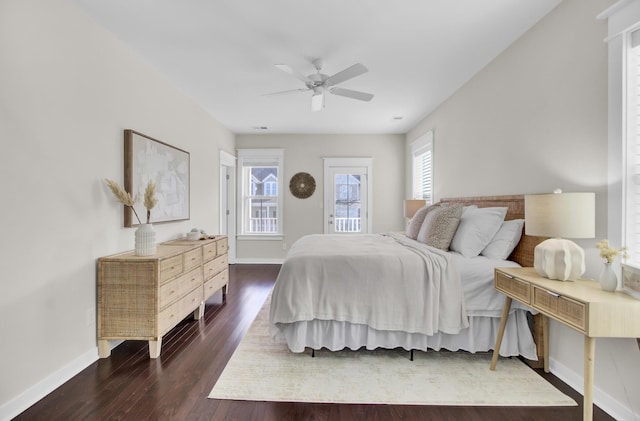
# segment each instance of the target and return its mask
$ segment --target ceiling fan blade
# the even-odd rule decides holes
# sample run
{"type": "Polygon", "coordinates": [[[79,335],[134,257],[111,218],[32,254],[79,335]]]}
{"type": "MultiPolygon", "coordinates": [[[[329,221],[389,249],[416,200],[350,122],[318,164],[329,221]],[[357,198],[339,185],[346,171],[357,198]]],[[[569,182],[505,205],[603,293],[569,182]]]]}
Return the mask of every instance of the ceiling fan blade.
{"type": "Polygon", "coordinates": [[[357,63],[346,69],[342,71],[337,73],[325,80],[325,85],[330,86],[334,86],[345,81],[360,75],[367,72],[368,70],[365,66],[360,63],[357,63]]]}
{"type": "Polygon", "coordinates": [[[281,91],[270,93],[262,94],[262,96],[270,96],[288,94],[300,92],[304,92],[310,90],[307,88],[308,89],[302,88],[298,88],[300,89],[296,89],[281,91]]]}
{"type": "Polygon", "coordinates": [[[294,70],[289,66],[285,64],[276,64],[275,67],[291,75],[300,80],[306,84],[313,84],[313,81],[306,76],[294,70]]]}
{"type": "Polygon", "coordinates": [[[335,87],[328,90],[333,94],[363,101],[369,101],[375,96],[372,94],[348,89],[340,88],[335,87]]]}

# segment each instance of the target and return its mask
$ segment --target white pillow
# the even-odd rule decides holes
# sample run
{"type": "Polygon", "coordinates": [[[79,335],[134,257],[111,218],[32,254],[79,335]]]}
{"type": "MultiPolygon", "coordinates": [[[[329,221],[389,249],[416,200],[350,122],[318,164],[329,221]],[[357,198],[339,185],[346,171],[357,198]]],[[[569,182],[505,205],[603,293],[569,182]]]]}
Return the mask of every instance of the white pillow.
{"type": "Polygon", "coordinates": [[[521,239],[524,223],[524,219],[517,219],[503,222],[500,228],[494,237],[481,253],[484,256],[490,258],[506,260],[510,255],[521,239]]]}
{"type": "Polygon", "coordinates": [[[478,256],[491,241],[500,228],[507,211],[507,207],[488,207],[486,208],[469,209],[463,213],[457,230],[451,242],[450,249],[459,253],[468,258],[478,256]]]}

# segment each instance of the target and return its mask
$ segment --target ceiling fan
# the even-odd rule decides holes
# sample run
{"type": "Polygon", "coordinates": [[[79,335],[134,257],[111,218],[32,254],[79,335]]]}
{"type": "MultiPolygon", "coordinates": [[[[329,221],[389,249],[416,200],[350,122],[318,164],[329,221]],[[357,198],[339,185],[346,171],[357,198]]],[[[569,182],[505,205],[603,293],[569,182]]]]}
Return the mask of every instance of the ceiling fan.
{"type": "Polygon", "coordinates": [[[275,95],[299,92],[313,91],[311,103],[311,107],[313,111],[318,111],[324,108],[324,100],[326,92],[337,95],[363,101],[369,101],[375,96],[372,94],[338,87],[334,86],[367,72],[368,70],[365,66],[359,63],[353,65],[331,76],[321,73],[323,63],[320,59],[316,59],[312,61],[317,73],[306,76],[296,71],[289,66],[284,64],[276,64],[275,67],[287,73],[303,82],[306,87],[302,88],[271,93],[265,95],[275,95]]]}

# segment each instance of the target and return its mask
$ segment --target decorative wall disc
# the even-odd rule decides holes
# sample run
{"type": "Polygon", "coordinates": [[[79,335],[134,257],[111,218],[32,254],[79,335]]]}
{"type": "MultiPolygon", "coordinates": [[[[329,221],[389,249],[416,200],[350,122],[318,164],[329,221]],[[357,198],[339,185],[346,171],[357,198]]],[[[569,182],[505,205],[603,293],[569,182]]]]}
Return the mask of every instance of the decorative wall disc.
{"type": "Polygon", "coordinates": [[[294,196],[298,198],[303,199],[310,197],[315,191],[316,185],[314,178],[309,174],[305,172],[299,172],[292,177],[290,181],[289,188],[291,192],[294,196]]]}

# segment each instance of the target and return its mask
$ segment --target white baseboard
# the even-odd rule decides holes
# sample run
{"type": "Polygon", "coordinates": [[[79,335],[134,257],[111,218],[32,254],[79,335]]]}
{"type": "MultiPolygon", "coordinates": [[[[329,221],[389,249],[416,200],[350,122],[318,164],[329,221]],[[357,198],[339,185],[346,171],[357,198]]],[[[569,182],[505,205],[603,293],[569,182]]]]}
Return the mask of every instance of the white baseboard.
{"type": "Polygon", "coordinates": [[[0,420],[9,420],[15,417],[30,407],[93,363],[99,359],[97,347],[91,349],[85,353],[51,374],[16,397],[0,406],[0,420]]]}
{"type": "MultiPolygon", "coordinates": [[[[593,391],[594,403],[600,408],[615,419],[620,420],[640,420],[640,414],[634,414],[632,410],[613,398],[602,390],[594,386],[593,391]]],[[[584,378],[582,374],[578,374],[556,360],[549,358],[549,368],[551,373],[566,383],[574,389],[584,395],[584,378]]]]}
{"type": "Polygon", "coordinates": [[[236,257],[235,263],[238,264],[282,264],[284,260],[285,259],[279,258],[275,259],[251,258],[238,258],[236,257]]]}

